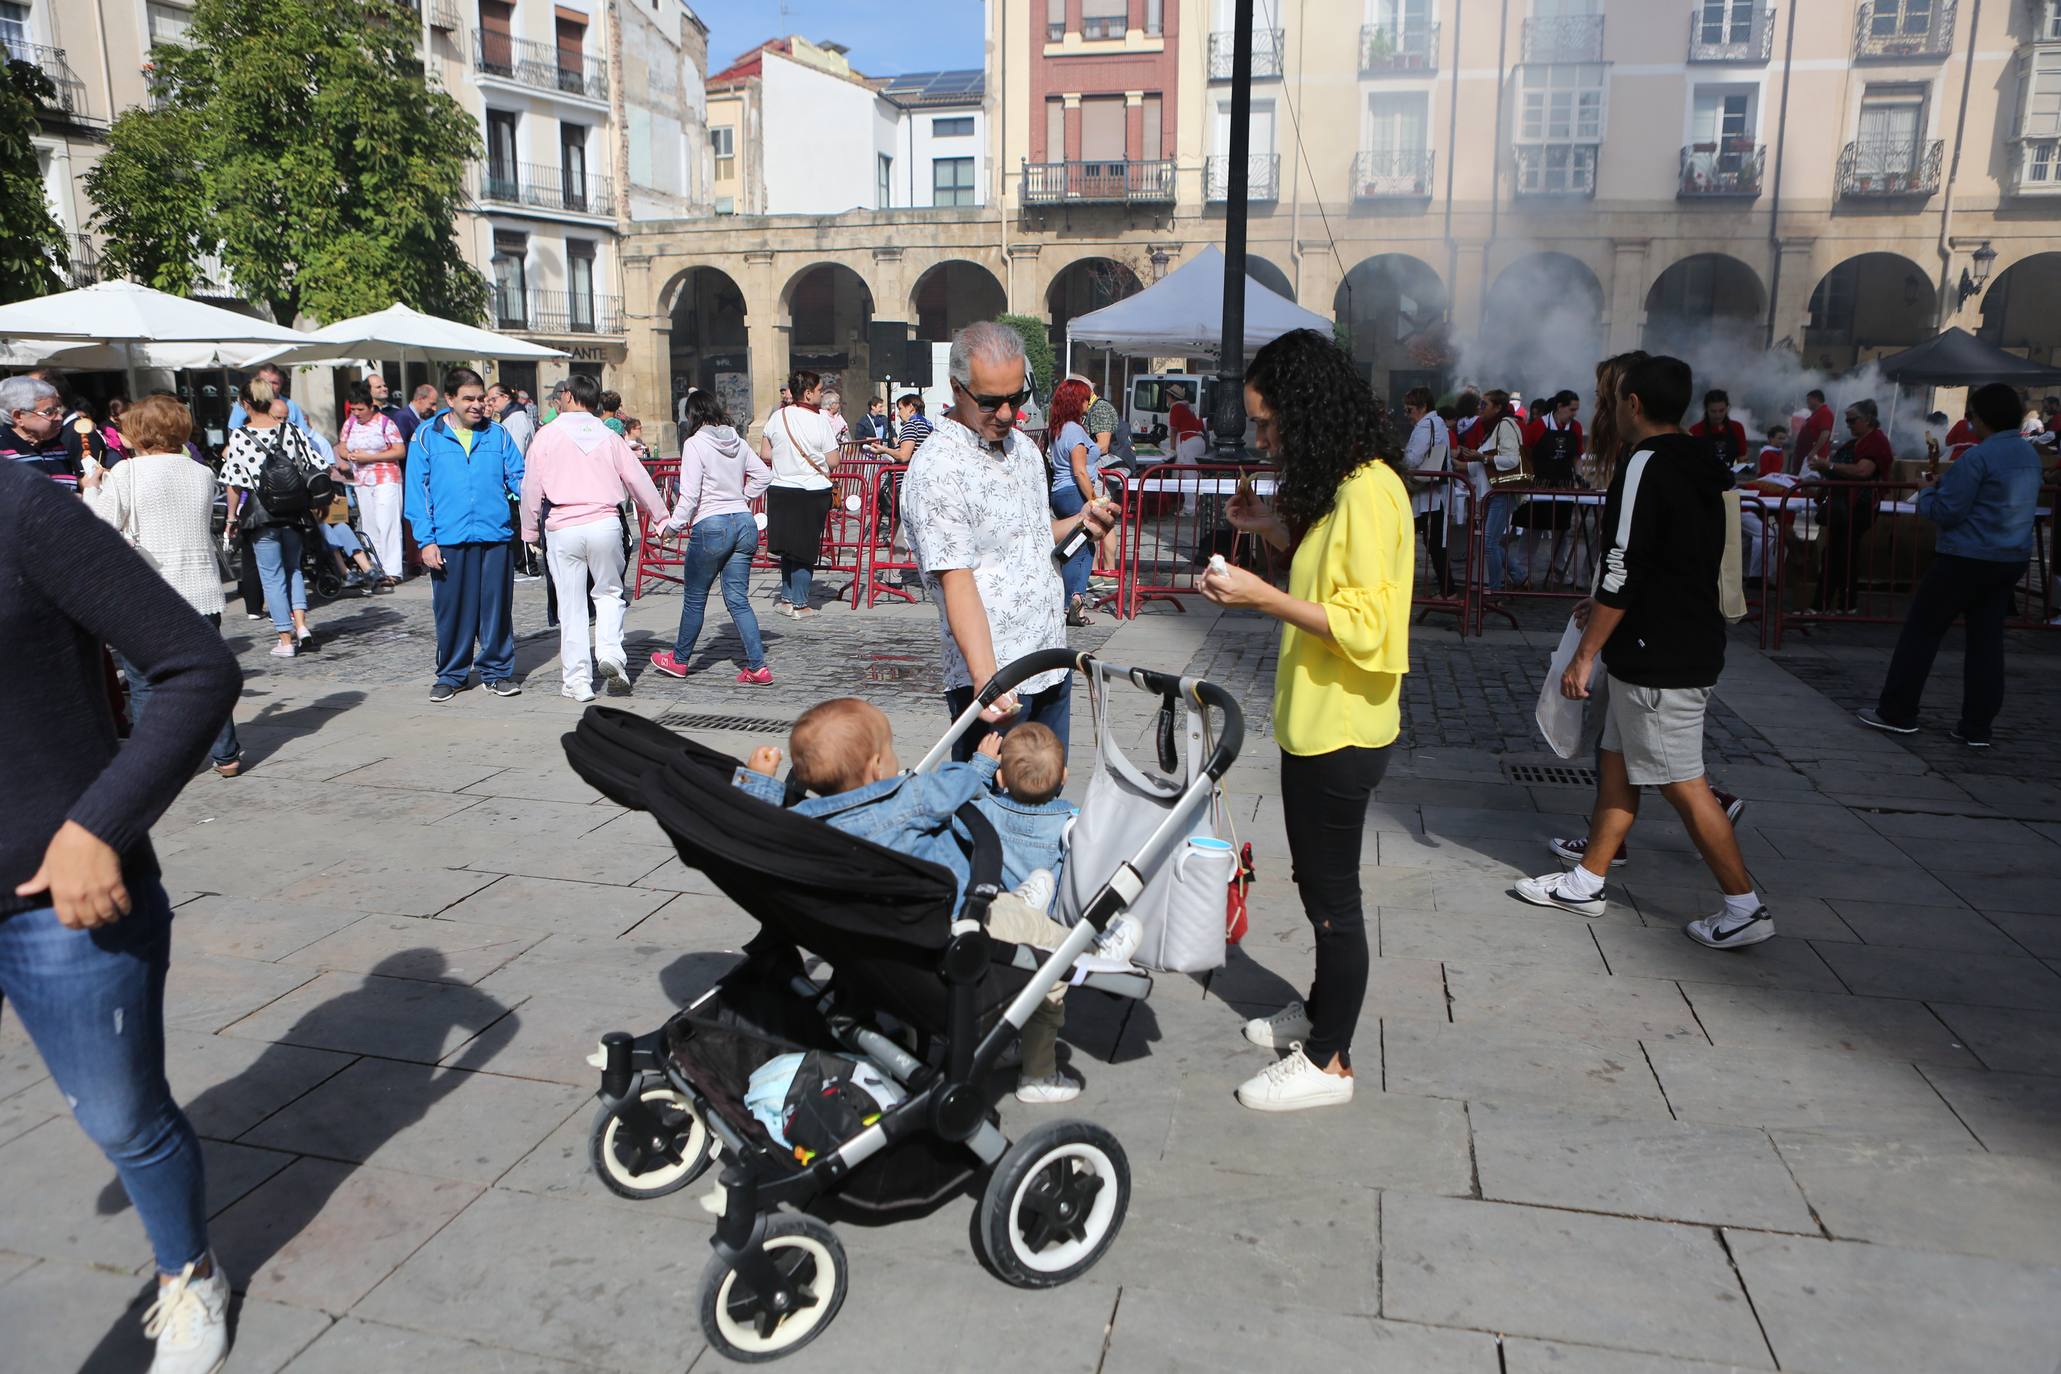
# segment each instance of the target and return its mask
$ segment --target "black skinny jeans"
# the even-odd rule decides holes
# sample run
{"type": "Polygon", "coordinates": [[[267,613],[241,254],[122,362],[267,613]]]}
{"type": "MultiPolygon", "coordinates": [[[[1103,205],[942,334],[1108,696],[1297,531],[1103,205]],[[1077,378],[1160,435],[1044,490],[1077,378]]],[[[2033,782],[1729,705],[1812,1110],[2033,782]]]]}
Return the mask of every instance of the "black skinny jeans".
{"type": "Polygon", "coordinates": [[[1299,756],[1283,752],[1281,774],[1283,809],[1294,879],[1316,937],[1314,978],[1304,1004],[1313,1026],[1303,1049],[1308,1058],[1322,1068],[1338,1055],[1350,1067],[1350,1044],[1364,1001],[1370,965],[1360,875],[1366,808],[1388,765],[1390,749],[1349,747],[1321,755],[1299,756]]]}
{"type": "Polygon", "coordinates": [[[1449,526],[1446,509],[1440,508],[1415,515],[1415,523],[1424,542],[1429,560],[1434,570],[1439,593],[1442,597],[1451,595],[1453,584],[1448,552],[1447,538],[1449,526]]]}
{"type": "Polygon", "coordinates": [[[2013,592],[2026,573],[2025,561],[1994,561],[1938,554],[1916,592],[1895,649],[1877,708],[1883,719],[1899,725],[1915,725],[1922,694],[1936,654],[1956,615],[1965,617],[1964,687],[1959,726],[1965,738],[1987,742],[2003,700],[2005,659],[2004,626],[2012,607],[2013,592]]]}

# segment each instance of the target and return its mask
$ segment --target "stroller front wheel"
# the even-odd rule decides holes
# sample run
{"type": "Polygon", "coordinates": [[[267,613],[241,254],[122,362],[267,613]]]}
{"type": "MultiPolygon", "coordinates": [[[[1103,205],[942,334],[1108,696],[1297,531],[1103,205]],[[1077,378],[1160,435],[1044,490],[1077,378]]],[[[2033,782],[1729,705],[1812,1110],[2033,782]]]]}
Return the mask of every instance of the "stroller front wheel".
{"type": "Polygon", "coordinates": [[[605,1105],[598,1110],[590,1129],[590,1161],[600,1180],[616,1195],[637,1201],[665,1196],[689,1185],[708,1168],[715,1141],[694,1106],[678,1090],[662,1085],[643,1088],[638,1094],[641,1104],[659,1122],[660,1132],[654,1139],[638,1139],[616,1110],[605,1105]]]}
{"type": "Polygon", "coordinates": [[[744,1363],[764,1362],[787,1355],[815,1338],[835,1318],[847,1293],[848,1268],[842,1244],[828,1225],[803,1214],[782,1214],[768,1220],[760,1247],[786,1283],[794,1287],[798,1305],[784,1314],[777,1313],[740,1281],[736,1271],[721,1253],[713,1257],[703,1276],[700,1318],[705,1337],[725,1358],[744,1363]]]}
{"type": "Polygon", "coordinates": [[[1113,1134],[1089,1121],[1063,1120],[1039,1126],[1013,1145],[992,1172],[983,1194],[977,1230],[983,1257],[997,1276],[1016,1287],[1043,1288],[1066,1283],[1093,1266],[1112,1243],[1127,1211],[1130,1182],[1127,1157],[1113,1134]]]}

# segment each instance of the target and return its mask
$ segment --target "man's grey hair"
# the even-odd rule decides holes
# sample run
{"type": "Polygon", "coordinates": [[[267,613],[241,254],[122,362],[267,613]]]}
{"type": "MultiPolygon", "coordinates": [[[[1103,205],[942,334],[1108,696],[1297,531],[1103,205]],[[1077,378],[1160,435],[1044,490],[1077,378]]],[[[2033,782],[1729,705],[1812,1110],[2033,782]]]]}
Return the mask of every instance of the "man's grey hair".
{"type": "Polygon", "coordinates": [[[963,386],[970,386],[972,362],[976,358],[991,363],[1024,362],[1026,385],[1030,385],[1029,366],[1022,338],[1013,328],[991,321],[982,321],[966,326],[953,338],[948,359],[948,376],[963,386]]]}
{"type": "Polygon", "coordinates": [[[11,417],[15,412],[34,410],[45,397],[58,397],[58,390],[48,382],[29,375],[17,375],[0,382],[0,414],[11,417]]]}

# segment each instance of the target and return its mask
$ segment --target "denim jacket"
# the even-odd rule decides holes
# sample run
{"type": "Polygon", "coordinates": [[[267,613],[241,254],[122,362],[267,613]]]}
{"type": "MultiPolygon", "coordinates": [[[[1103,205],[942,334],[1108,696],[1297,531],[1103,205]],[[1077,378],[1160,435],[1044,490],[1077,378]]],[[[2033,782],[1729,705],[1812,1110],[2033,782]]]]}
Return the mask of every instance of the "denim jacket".
{"type": "Polygon", "coordinates": [[[975,799],[974,804],[995,827],[1002,842],[1003,863],[1001,885],[1005,891],[1019,887],[1035,869],[1049,869],[1055,881],[1060,877],[1064,859],[1064,840],[1078,807],[1057,797],[1040,804],[1028,804],[993,791],[975,799]]]}
{"type": "MultiPolygon", "coordinates": [[[[903,773],[833,797],[806,797],[791,808],[799,814],[825,820],[838,829],[915,858],[935,863],[951,871],[961,898],[971,875],[963,834],[955,824],[954,813],[966,803],[989,795],[997,760],[981,754],[969,763],[947,763],[929,774],[903,773]]],[[[734,777],[735,784],[756,797],[777,806],[784,801],[785,782],[740,767],[734,777]]],[[[1007,835],[1005,831],[1005,873],[1007,861],[1007,835]]]]}

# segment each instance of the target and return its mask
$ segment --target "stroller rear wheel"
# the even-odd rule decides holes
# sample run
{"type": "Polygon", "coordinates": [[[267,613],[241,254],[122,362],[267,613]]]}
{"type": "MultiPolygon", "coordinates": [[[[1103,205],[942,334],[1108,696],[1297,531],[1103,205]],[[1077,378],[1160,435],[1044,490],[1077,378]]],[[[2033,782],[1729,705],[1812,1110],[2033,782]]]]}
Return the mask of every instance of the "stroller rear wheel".
{"type": "Polygon", "coordinates": [[[1064,1284],[1093,1266],[1112,1243],[1125,1217],[1130,1186],[1127,1158],[1117,1138],[1098,1125],[1077,1119],[1042,1124],[1014,1144],[991,1173],[982,1198],[977,1235],[984,1258],[996,1275],[1016,1287],[1041,1288],[1064,1284]]]}
{"type": "Polygon", "coordinates": [[[739,1362],[763,1362],[789,1354],[812,1340],[833,1320],[846,1296],[848,1268],[843,1247],[829,1226],[804,1214],[784,1214],[768,1219],[761,1248],[782,1277],[796,1288],[799,1305],[782,1315],[746,1287],[723,1254],[714,1256],[703,1276],[700,1319],[705,1337],[723,1356],[739,1362]]]}
{"type": "Polygon", "coordinates": [[[637,1097],[660,1124],[660,1133],[652,1139],[641,1139],[627,1127],[616,1110],[605,1105],[596,1114],[590,1130],[590,1160],[602,1183],[619,1196],[638,1201],[664,1196],[689,1185],[708,1168],[715,1141],[695,1108],[682,1093],[661,1083],[642,1086],[637,1097]]]}

